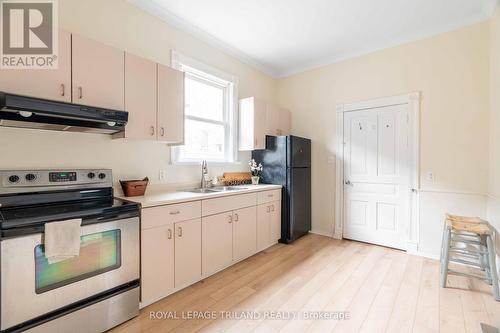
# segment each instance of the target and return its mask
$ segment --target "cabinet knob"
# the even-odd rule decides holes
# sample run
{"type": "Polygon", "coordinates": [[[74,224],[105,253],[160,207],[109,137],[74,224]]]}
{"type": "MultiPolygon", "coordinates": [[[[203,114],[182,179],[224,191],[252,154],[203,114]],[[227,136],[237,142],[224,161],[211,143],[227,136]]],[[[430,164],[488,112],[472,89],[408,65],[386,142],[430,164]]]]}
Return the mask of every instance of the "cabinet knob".
{"type": "Polygon", "coordinates": [[[234,214],[234,221],[237,222],[238,222],[239,218],[238,214],[234,214]]]}
{"type": "Polygon", "coordinates": [[[172,239],[172,229],[168,229],[168,239],[172,239]]]}
{"type": "Polygon", "coordinates": [[[160,135],[163,137],[165,133],[165,130],[162,126],[161,128],[160,135]]]}
{"type": "Polygon", "coordinates": [[[63,96],[64,98],[65,94],[65,85],[63,84],[61,84],[61,96],[63,96]]]}
{"type": "Polygon", "coordinates": [[[178,227],[178,236],[181,237],[182,237],[182,233],[183,235],[182,231],[182,227],[178,227]]]}
{"type": "Polygon", "coordinates": [[[78,87],[79,95],[79,99],[82,99],[83,97],[83,89],[80,85],[80,87],[78,87]]]}
{"type": "Polygon", "coordinates": [[[271,207],[269,206],[267,206],[267,212],[269,213],[271,211],[271,207]]]}
{"type": "Polygon", "coordinates": [[[151,126],[150,129],[150,135],[153,136],[154,136],[155,132],[155,130],[154,126],[151,126]]]}
{"type": "Polygon", "coordinates": [[[230,223],[231,224],[233,220],[233,219],[232,215],[228,215],[228,223],[230,223]]]}

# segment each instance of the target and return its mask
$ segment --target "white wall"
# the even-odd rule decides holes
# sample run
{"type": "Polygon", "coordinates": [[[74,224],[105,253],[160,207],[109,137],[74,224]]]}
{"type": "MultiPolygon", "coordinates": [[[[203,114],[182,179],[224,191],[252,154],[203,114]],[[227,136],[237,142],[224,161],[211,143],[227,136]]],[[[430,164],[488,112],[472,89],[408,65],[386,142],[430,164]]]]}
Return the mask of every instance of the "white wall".
{"type": "Polygon", "coordinates": [[[282,79],[278,83],[278,102],[292,111],[292,131],[296,134],[311,138],[313,147],[312,159],[313,167],[312,191],[313,195],[313,228],[315,232],[332,235],[334,226],[335,165],[331,163],[335,151],[336,105],[418,91],[422,94],[421,109],[420,154],[421,186],[423,190],[440,192],[431,194],[421,192],[420,250],[434,255],[439,247],[440,237],[436,237],[442,231],[444,211],[484,216],[488,178],[488,165],[489,87],[489,23],[485,22],[443,34],[344,61],[282,79]],[[424,176],[431,171],[435,174],[435,182],[428,182],[424,176]],[[463,196],[471,192],[471,204],[463,205],[467,201],[463,196]]]}
{"type": "MultiPolygon", "coordinates": [[[[123,0],[59,0],[59,25],[62,29],[79,34],[166,65],[170,65],[170,53],[173,49],[233,75],[239,79],[239,97],[257,96],[270,101],[274,100],[277,81],[191,36],[175,29],[158,19],[145,13],[123,0]]],[[[159,184],[158,176],[160,168],[167,170],[166,184],[195,182],[199,180],[199,166],[170,166],[170,150],[166,145],[148,142],[117,140],[111,140],[110,136],[73,133],[63,133],[44,131],[0,128],[0,169],[72,167],[113,168],[115,181],[119,179],[149,177],[153,183],[159,184]]],[[[232,170],[247,170],[247,161],[250,157],[250,153],[241,153],[240,158],[242,164],[218,166],[209,165],[209,169],[213,175],[232,170]]]]}

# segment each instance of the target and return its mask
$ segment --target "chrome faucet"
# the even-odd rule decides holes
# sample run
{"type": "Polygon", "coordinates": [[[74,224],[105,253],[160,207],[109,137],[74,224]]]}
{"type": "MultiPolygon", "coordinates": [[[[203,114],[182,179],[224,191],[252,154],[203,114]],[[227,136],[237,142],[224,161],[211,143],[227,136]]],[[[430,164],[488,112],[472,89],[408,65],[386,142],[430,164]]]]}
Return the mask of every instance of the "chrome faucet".
{"type": "Polygon", "coordinates": [[[207,180],[208,171],[207,162],[208,161],[204,160],[202,161],[201,178],[201,188],[204,189],[206,188],[207,180]]]}

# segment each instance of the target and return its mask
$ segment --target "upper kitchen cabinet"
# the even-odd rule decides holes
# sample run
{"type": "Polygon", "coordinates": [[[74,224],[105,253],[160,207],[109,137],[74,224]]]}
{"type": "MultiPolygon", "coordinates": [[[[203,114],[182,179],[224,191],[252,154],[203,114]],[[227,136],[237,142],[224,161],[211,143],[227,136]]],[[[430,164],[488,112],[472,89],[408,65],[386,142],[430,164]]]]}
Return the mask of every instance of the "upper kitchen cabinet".
{"type": "Polygon", "coordinates": [[[267,122],[267,128],[266,135],[280,136],[285,135],[290,135],[290,111],[275,105],[269,104],[267,106],[267,112],[266,116],[267,122]]]}
{"type": "Polygon", "coordinates": [[[251,97],[240,100],[239,105],[239,149],[243,151],[261,149],[265,149],[265,137],[267,128],[266,121],[267,123],[266,108],[266,103],[254,97],[251,97]]]}
{"type": "Polygon", "coordinates": [[[72,89],[73,103],[82,104],[100,107],[120,110],[124,110],[124,51],[119,50],[96,42],[78,35],[72,34],[72,89]]]}
{"type": "Polygon", "coordinates": [[[184,143],[184,109],[185,105],[184,98],[184,73],[166,66],[158,64],[157,66],[158,84],[157,88],[158,98],[158,140],[169,143],[178,144],[184,143]]]}
{"type": "Polygon", "coordinates": [[[129,112],[129,117],[125,132],[121,134],[124,138],[153,140],[157,140],[157,64],[153,62],[126,52],[125,57],[125,111],[129,112]]]}
{"type": "Polygon", "coordinates": [[[46,70],[42,69],[34,70],[15,70],[11,69],[5,70],[0,70],[0,90],[11,93],[66,102],[71,102],[71,34],[64,31],[59,31],[58,62],[58,69],[46,70]]]}
{"type": "Polygon", "coordinates": [[[240,100],[239,127],[240,136],[239,139],[239,150],[245,151],[250,150],[265,149],[265,135],[273,136],[290,135],[290,112],[283,108],[260,100],[254,97],[251,97],[240,100]]]}

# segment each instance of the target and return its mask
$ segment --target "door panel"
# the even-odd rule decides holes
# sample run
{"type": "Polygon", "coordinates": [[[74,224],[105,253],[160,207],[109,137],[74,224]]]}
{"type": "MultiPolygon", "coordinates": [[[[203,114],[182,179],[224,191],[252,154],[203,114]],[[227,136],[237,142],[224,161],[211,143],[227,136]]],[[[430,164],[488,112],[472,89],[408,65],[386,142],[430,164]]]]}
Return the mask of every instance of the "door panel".
{"type": "Polygon", "coordinates": [[[174,224],[145,230],[141,230],[141,300],[144,304],[148,304],[168,294],[174,287],[174,224]]]}
{"type": "Polygon", "coordinates": [[[26,70],[4,69],[0,70],[0,91],[16,94],[61,101],[66,102],[71,102],[71,34],[64,31],[59,31],[58,62],[58,69],[52,70],[26,70]]]}
{"type": "Polygon", "coordinates": [[[257,250],[259,251],[267,248],[270,244],[270,205],[268,204],[257,205],[257,250]]]}
{"type": "Polygon", "coordinates": [[[293,168],[302,168],[311,166],[311,140],[294,136],[289,136],[287,143],[288,162],[287,160],[288,167],[293,168]]]}
{"type": "Polygon", "coordinates": [[[175,287],[178,288],[189,284],[200,279],[201,275],[201,219],[195,219],[193,220],[175,223],[175,287]]]}
{"type": "Polygon", "coordinates": [[[281,202],[279,201],[275,201],[271,203],[270,222],[270,240],[271,244],[273,244],[278,241],[281,237],[281,202]]]}
{"type": "Polygon", "coordinates": [[[78,35],[72,34],[72,49],[73,103],[88,105],[119,110],[124,110],[124,51],[119,50],[96,42],[78,35]]]}
{"type": "Polygon", "coordinates": [[[129,116],[125,134],[126,138],[155,140],[157,136],[156,124],[157,104],[157,95],[156,91],[157,79],[157,73],[156,63],[134,55],[127,53],[125,55],[125,111],[129,112],[129,116]]]}
{"type": "Polygon", "coordinates": [[[234,211],[233,216],[233,260],[239,260],[250,256],[257,252],[257,208],[254,206],[234,211]]]}
{"type": "Polygon", "coordinates": [[[233,232],[232,222],[233,224],[232,212],[223,213],[202,218],[202,273],[204,277],[229,265],[232,262],[233,232]]]}
{"type": "Polygon", "coordinates": [[[184,98],[184,73],[162,65],[158,64],[158,140],[170,143],[184,143],[184,109],[185,105],[184,98]]]}
{"type": "Polygon", "coordinates": [[[409,167],[407,105],[398,105],[367,110],[348,112],[344,115],[344,186],[345,224],[344,237],[401,249],[405,248],[406,232],[405,226],[409,223],[409,196],[410,172],[409,167]]]}
{"type": "Polygon", "coordinates": [[[294,168],[289,170],[290,176],[288,188],[290,189],[289,193],[290,199],[289,217],[290,229],[293,231],[289,238],[292,240],[296,239],[308,233],[311,228],[311,168],[294,168]]]}

